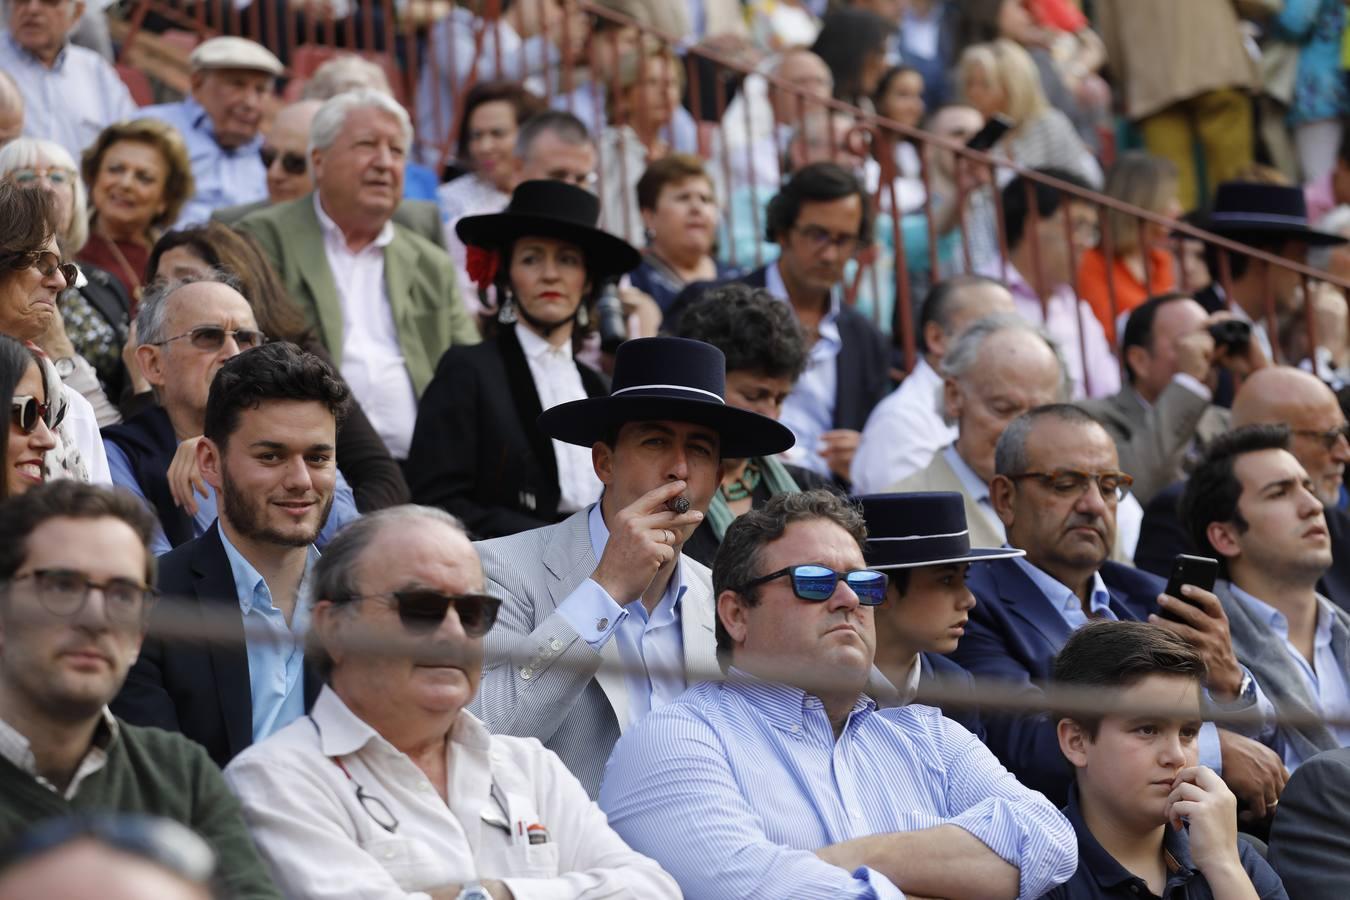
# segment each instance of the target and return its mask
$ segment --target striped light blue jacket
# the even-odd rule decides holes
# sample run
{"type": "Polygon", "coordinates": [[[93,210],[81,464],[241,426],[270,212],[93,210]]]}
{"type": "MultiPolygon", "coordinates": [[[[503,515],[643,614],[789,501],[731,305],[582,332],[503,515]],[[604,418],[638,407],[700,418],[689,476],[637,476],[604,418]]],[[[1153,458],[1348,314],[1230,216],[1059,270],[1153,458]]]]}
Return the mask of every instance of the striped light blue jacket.
{"type": "Polygon", "coordinates": [[[614,829],[636,850],[655,859],[676,878],[687,898],[891,898],[904,896],[882,873],[864,867],[851,873],[820,860],[814,850],[870,834],[913,831],[949,824],[963,828],[1020,871],[1020,897],[1035,898],[1072,875],[1077,865],[1076,839],[1068,821],[1040,794],[1023,787],[972,734],[932,708],[914,705],[881,710],[864,695],[855,707],[837,742],[820,700],[793,687],[749,681],[703,682],[643,719],[618,742],[606,770],[599,801],[614,829]]]}

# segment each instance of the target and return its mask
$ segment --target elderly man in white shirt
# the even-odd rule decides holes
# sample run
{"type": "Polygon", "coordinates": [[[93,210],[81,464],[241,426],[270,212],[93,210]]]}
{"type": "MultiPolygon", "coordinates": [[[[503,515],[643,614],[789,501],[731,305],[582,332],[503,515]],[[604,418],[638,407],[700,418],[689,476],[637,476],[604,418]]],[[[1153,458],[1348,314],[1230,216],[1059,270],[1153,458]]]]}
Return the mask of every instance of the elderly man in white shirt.
{"type": "Polygon", "coordinates": [[[1015,312],[1013,300],[1007,289],[993,279],[974,275],[957,275],[933,286],[924,301],[920,327],[924,351],[914,368],[898,388],[879,403],[868,418],[851,471],[854,493],[859,495],[884,491],[887,487],[926,467],[938,451],[955,441],[958,435],[955,423],[946,423],[942,413],[943,380],[939,370],[947,348],[971,323],[990,315],[1015,312]]]}
{"type": "Polygon", "coordinates": [[[310,714],[241,754],[226,768],[226,780],[238,795],[255,840],[282,891],[290,898],[417,898],[421,900],[484,900],[598,897],[678,898],[677,885],[655,862],[633,851],[610,829],[602,812],[556,756],[533,739],[491,735],[483,723],[464,709],[476,693],[483,665],[483,635],[492,627],[500,600],[483,594],[484,576],[477,554],[457,520],[440,510],[405,505],[367,516],[338,535],[316,566],[312,634],[325,684],[310,714]],[[385,641],[376,653],[352,641],[385,641]]]}

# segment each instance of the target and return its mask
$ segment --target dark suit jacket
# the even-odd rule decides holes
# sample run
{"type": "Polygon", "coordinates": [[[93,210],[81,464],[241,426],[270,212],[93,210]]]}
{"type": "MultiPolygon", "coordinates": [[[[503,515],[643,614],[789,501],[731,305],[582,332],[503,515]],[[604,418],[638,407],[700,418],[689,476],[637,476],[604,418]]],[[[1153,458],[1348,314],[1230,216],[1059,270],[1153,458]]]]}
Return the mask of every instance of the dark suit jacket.
{"type": "MultiPolygon", "coordinates": [[[[454,346],[445,352],[419,404],[417,421],[406,467],[414,502],[441,507],[462,519],[476,538],[486,540],[558,522],[559,485],[556,459],[551,440],[535,425],[543,407],[514,327],[502,327],[496,339],[474,346],[454,346]]],[[[591,367],[576,363],[588,397],[607,395],[608,381],[591,367]]]]}
{"type": "Polygon", "coordinates": [[[975,683],[970,673],[946,656],[934,653],[926,652],[920,654],[920,690],[927,683],[942,682],[944,687],[960,687],[972,705],[942,707],[944,715],[966,728],[982,740],[986,737],[978,709],[973,705],[976,695],[975,683]]]}
{"type": "MultiPolygon", "coordinates": [[[[438,246],[445,247],[444,227],[436,202],[425,200],[408,200],[404,199],[396,209],[393,216],[395,222],[421,235],[438,246]]],[[[232,226],[251,214],[266,209],[273,204],[265,200],[247,204],[221,208],[212,212],[211,219],[232,226]]]]}
{"type": "MultiPolygon", "coordinates": [[[[1174,484],[1158,494],[1146,507],[1135,557],[1136,566],[1165,578],[1169,575],[1176,554],[1183,553],[1213,556],[1213,549],[1197,549],[1179,518],[1177,508],[1186,483],[1182,481],[1174,484]]],[[[1318,591],[1338,606],[1350,613],[1350,511],[1343,509],[1326,509],[1325,514],[1333,552],[1332,566],[1323,576],[1317,586],[1318,591]]]]}
{"type": "MultiPolygon", "coordinates": [[[[1054,659],[1072,631],[1055,606],[1013,559],[972,564],[967,583],[976,598],[965,633],[951,659],[978,678],[998,678],[1036,694],[1041,690],[1036,683],[1050,680],[1054,659]]],[[[1060,753],[1054,724],[1048,716],[998,716],[987,714],[982,717],[988,746],[1024,785],[1043,792],[1054,804],[1063,806],[1072,776],[1060,753]]],[[[1111,596],[1110,608],[1120,620],[1140,620],[1156,608],[1156,597],[1166,585],[1160,578],[1108,560],[1099,571],[1111,596]]]]}
{"type": "MultiPolygon", "coordinates": [[[[837,358],[837,381],[833,427],[861,431],[872,409],[891,389],[889,374],[890,359],[884,336],[866,317],[844,303],[837,319],[842,346],[837,358]]],[[[665,316],[662,329],[669,333],[676,333],[679,319],[685,309],[710,289],[729,283],[741,283],[758,288],[765,288],[767,267],[763,266],[741,277],[718,282],[698,282],[685,287],[665,316]]]]}
{"type": "MultiPolygon", "coordinates": [[[[112,706],[113,713],[132,724],[157,727],[180,733],[202,745],[221,768],[252,743],[253,728],[250,677],[241,615],[234,577],[216,523],[201,536],[160,557],[157,586],[168,602],[182,603],[182,611],[216,615],[233,610],[235,616],[224,616],[234,630],[218,643],[204,644],[162,640],[152,634],[146,637],[139,656],[112,706]]],[[[321,686],[315,673],[307,665],[304,678],[305,706],[309,710],[321,686]]]]}
{"type": "Polygon", "coordinates": [[[1343,900],[1350,895],[1350,747],[1324,752],[1304,762],[1293,774],[1280,797],[1280,803],[1270,831],[1269,861],[1281,878],[1290,897],[1300,900],[1343,900]]]}

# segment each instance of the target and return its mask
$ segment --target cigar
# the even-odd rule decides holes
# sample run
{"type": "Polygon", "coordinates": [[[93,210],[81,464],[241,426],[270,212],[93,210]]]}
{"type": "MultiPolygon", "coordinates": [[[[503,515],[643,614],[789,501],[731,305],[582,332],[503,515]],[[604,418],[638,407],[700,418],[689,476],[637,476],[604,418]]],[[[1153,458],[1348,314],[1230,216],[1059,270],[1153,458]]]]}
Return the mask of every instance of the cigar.
{"type": "Polygon", "coordinates": [[[688,512],[691,505],[689,500],[683,496],[677,496],[667,501],[665,505],[667,509],[676,514],[681,515],[688,512]]]}

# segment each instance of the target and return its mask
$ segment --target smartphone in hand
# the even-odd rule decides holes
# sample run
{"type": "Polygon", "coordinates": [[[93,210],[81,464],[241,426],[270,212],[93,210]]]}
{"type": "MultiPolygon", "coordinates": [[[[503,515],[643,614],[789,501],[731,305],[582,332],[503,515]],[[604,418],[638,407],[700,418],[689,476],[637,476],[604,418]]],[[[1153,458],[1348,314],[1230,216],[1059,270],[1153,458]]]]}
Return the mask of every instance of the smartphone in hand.
{"type": "MultiPolygon", "coordinates": [[[[1164,593],[1187,603],[1187,599],[1180,590],[1183,585],[1191,585],[1207,591],[1213,590],[1218,574],[1218,563],[1216,559],[1185,554],[1177,554],[1164,593]]],[[[1159,609],[1159,615],[1177,622],[1177,617],[1166,610],[1159,609]]]]}

